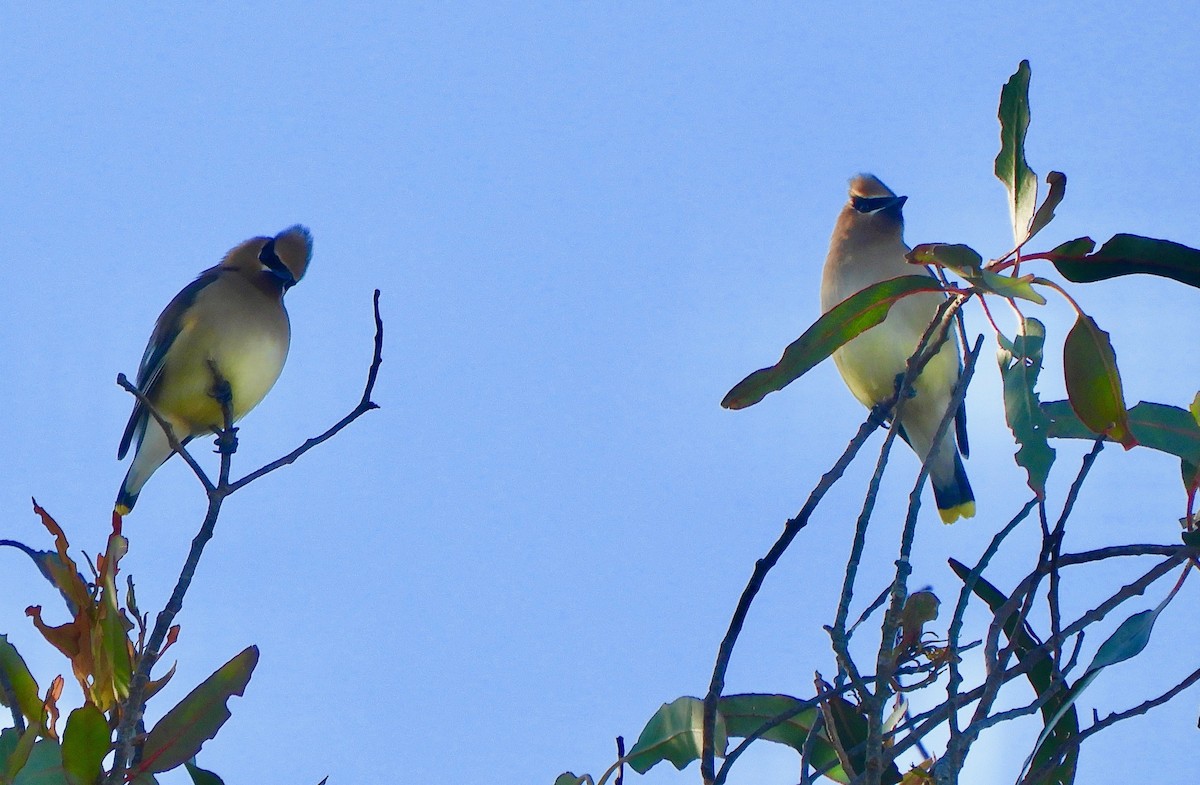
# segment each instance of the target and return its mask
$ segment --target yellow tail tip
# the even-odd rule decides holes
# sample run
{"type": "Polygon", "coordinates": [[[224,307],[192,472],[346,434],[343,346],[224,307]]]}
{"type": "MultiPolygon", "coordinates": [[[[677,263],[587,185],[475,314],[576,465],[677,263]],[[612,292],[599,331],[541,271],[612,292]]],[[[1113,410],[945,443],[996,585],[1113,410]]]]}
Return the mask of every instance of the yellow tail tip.
{"type": "Polygon", "coordinates": [[[131,512],[131,508],[123,504],[118,503],[114,506],[114,510],[117,515],[123,517],[127,515],[131,512]]]}
{"type": "Polygon", "coordinates": [[[960,518],[971,518],[975,516],[976,510],[975,502],[973,500],[949,508],[937,510],[944,524],[951,524],[960,518]]]}

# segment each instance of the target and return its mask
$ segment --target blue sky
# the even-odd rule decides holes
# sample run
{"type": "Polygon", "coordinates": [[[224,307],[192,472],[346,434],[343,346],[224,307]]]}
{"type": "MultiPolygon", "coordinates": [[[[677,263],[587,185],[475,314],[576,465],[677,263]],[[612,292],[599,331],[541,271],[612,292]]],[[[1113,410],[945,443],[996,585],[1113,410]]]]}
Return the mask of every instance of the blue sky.
{"type": "MultiPolygon", "coordinates": [[[[9,416],[1,420],[3,536],[45,543],[28,503],[34,495],[89,553],[100,548],[124,468],[114,454],[131,402],[112,380],[134,371],[155,317],[172,295],[239,241],[305,222],[317,248],[307,278],[287,296],[294,336],[287,368],[266,402],[243,422],[237,465],[247,472],[327,427],[356,403],[371,354],[370,291],[380,287],[388,340],[373,412],[325,447],[230,499],[181,617],[180,668],[158,711],[251,642],[263,659],[230,724],[199,758],[231,782],[550,782],[563,769],[599,773],[611,759],[615,734],[632,740],[661,701],[705,690],[717,644],[748,573],[864,416],[828,363],[748,412],[721,411],[720,397],[748,372],[768,363],[816,317],[818,272],[849,175],[866,169],[907,196],[907,241],[968,242],[988,255],[1011,245],[1002,186],[992,177],[998,89],[1023,57],[1033,62],[1031,166],[1069,174],[1069,193],[1043,243],[1129,231],[1200,246],[1194,201],[1199,22],[1191,7],[1013,3],[987,10],[914,3],[850,11],[843,6],[608,3],[367,5],[308,3],[138,11],[93,7],[0,11],[0,245],[10,302],[1,315],[9,416]]],[[[867,465],[858,465],[770,579],[734,656],[728,690],[809,693],[813,669],[834,673],[825,635],[867,465]]],[[[1168,281],[1129,279],[1079,289],[1078,300],[1112,334],[1129,397],[1186,405],[1200,387],[1194,291],[1168,281]]],[[[925,509],[914,582],[954,591],[946,557],[972,558],[1025,498],[1002,415],[990,342],[968,402],[979,517],[946,529],[925,509]]],[[[1071,528],[1067,548],[1175,539],[1181,500],[1177,463],[1156,454],[1105,451],[1071,528]]],[[[149,483],[126,529],[142,606],[162,605],[202,514],[201,491],[176,461],[149,483]]],[[[1162,782],[1182,782],[1195,736],[1195,693],[1117,729],[1084,754],[1080,781],[1139,779],[1151,760],[1162,782]]],[[[1167,687],[1195,666],[1175,656],[1200,642],[1187,591],[1167,612],[1146,656],[1097,681],[1084,700],[1105,714],[1167,687]]],[[[65,666],[32,632],[23,607],[57,602],[14,551],[0,556],[0,624],[45,683],[65,666]]],[[[1012,781],[1010,748],[1036,736],[1036,722],[1003,730],[976,750],[973,782],[1012,781]]],[[[894,531],[917,462],[904,453],[885,482],[878,532],[894,531]]],[[[795,762],[784,750],[748,755],[733,782],[794,782],[795,762]]],[[[1059,502],[1084,446],[1062,445],[1051,499],[1059,502]]],[[[1038,313],[1059,345],[1071,315],[1058,302],[1038,313]]],[[[1049,349],[1044,398],[1062,397],[1057,348],[1049,349]]],[[[891,541],[877,534],[866,573],[887,569],[891,541]]],[[[697,781],[696,769],[652,772],[645,782],[697,781]]],[[[1082,611],[1099,597],[1083,591],[1067,604],[1082,611]]]]}

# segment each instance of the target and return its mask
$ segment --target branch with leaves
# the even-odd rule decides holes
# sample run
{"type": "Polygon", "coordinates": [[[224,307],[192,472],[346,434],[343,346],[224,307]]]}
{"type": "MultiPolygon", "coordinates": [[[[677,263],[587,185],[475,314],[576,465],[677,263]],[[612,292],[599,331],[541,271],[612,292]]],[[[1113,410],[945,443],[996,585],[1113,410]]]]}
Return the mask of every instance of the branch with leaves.
{"type": "MultiPolygon", "coordinates": [[[[683,697],[662,706],[621,761],[640,774],[665,760],[680,769],[697,760],[704,785],[720,785],[748,746],[763,740],[788,745],[800,755],[802,784],[822,778],[846,784],[956,783],[975,740],[1001,724],[1040,713],[1044,728],[1017,778],[1022,785],[1075,782],[1080,745],[1094,734],[1173,699],[1200,679],[1195,670],[1161,694],[1081,729],[1076,705],[1082,693],[1109,666],[1132,659],[1145,648],[1160,614],[1180,592],[1199,554],[1195,499],[1200,493],[1200,393],[1188,407],[1146,402],[1128,408],[1110,337],[1084,309],[1069,286],[1146,273],[1200,288],[1200,251],[1166,240],[1119,233],[1101,245],[1084,236],[1047,251],[1028,251],[1031,240],[1052,222],[1066,195],[1067,176],[1057,171],[1046,176],[1048,194],[1038,203],[1039,180],[1025,159],[1025,141],[1030,122],[1030,66],[1025,60],[1000,91],[999,114],[1001,143],[994,170],[1006,190],[1014,247],[990,260],[963,243],[928,243],[914,246],[907,259],[935,274],[902,276],[866,287],[828,311],[785,350],[778,362],[747,375],[720,403],[733,411],[754,405],[791,384],[860,334],[882,323],[896,303],[917,293],[942,292],[946,298],[889,401],[876,408],[755,568],[719,647],[709,690],[703,699],[683,697]],[[934,334],[943,340],[953,312],[977,302],[997,341],[1005,417],[1016,444],[1015,458],[1033,495],[968,566],[952,558],[950,566],[963,583],[944,636],[932,630],[940,602],[931,591],[909,591],[910,563],[926,466],[922,466],[908,503],[895,571],[886,585],[870,587],[877,598],[847,627],[860,577],[858,571],[895,428],[884,439],[853,533],[845,576],[829,633],[837,676],[832,686],[818,676],[814,696],[723,695],[726,669],[755,598],[772,569],[807,526],[812,514],[879,425],[889,421],[910,390],[934,334]],[[1183,543],[1172,545],[1115,545],[1081,553],[1063,553],[1072,511],[1093,465],[1107,441],[1163,452],[1179,459],[1183,490],[1183,543]],[[1048,332],[1044,322],[1024,312],[1052,296],[1062,297],[1076,314],[1063,343],[1062,370],[1068,399],[1042,403],[1038,391],[1048,332]],[[1134,557],[1159,560],[1127,585],[1107,587],[1105,598],[1077,619],[1063,620],[1061,597],[1066,586],[1102,587],[1105,562],[1134,557]],[[1047,484],[1057,453],[1050,440],[1079,439],[1093,441],[1054,519],[1048,510],[1047,484]],[[1172,574],[1177,582],[1153,607],[1133,614],[1112,628],[1081,673],[1076,673],[1088,634],[1096,634],[1111,613],[1172,574]],[[1002,553],[1010,535],[1023,525],[1040,527],[1040,543],[1022,577],[1006,595],[986,575],[1021,563],[1021,554],[1002,553]],[[853,631],[881,609],[879,643],[867,668],[853,631]],[[1001,692],[1015,680],[1029,683],[1036,699],[1003,711],[994,710],[1001,692]],[[971,603],[980,603],[991,619],[976,641],[965,638],[966,612],[971,603]],[[984,677],[967,686],[961,663],[966,656],[978,657],[984,677]],[[1012,336],[997,324],[995,302],[1003,302],[1017,319],[1012,336]],[[913,716],[907,702],[916,692],[933,707],[913,716]],[[950,737],[930,752],[931,732],[947,727],[950,737]],[[1038,274],[1045,263],[1069,283],[1063,284],[1038,274]],[[1036,607],[1044,601],[1047,629],[1038,631],[1036,607]],[[921,752],[906,774],[899,767],[915,749],[921,752]],[[744,740],[728,752],[730,737],[744,740]]],[[[965,394],[983,336],[968,353],[956,402],[965,394]]],[[[592,781],[567,772],[556,785],[592,781]]],[[[948,428],[956,403],[944,414],[941,433],[948,428]]]]}
{"type": "Polygon", "coordinates": [[[68,538],[56,520],[34,501],[34,510],[55,541],[55,551],[40,551],[13,541],[0,541],[25,553],[63,596],[72,621],[54,627],[43,621],[40,606],[26,610],[43,636],[66,656],[85,697],[84,705],[70,712],[60,738],[57,724],[63,679],[58,677],[44,695],[23,659],[4,637],[0,635],[0,702],[11,708],[14,726],[0,731],[0,785],[25,781],[36,770],[39,785],[90,785],[95,783],[153,785],[156,774],[183,766],[196,784],[220,783],[219,777],[195,765],[195,755],[229,718],[228,699],[243,693],[258,661],[258,648],[250,645],[205,680],[147,730],[142,720],[147,702],[175,675],[174,667],[156,680],[150,675],[165,651],[177,640],[180,628],[175,622],[226,498],[241,488],[294,461],[377,406],[372,397],[382,359],[383,327],[377,289],[372,297],[375,329],[373,355],[360,401],[344,418],[286,455],[236,480],[229,479],[237,446],[230,387],[213,365],[212,396],[223,412],[224,427],[215,433],[219,463],[216,479],[209,478],[143,393],[120,374],[117,383],[141,402],[166,432],[170,445],[191,468],[207,494],[207,509],[171,596],[150,629],[148,616],[139,610],[131,577],[122,596],[116,579],[130,543],[122,532],[122,518],[115,513],[106,548],[89,567],[91,578],[85,578],[69,552],[68,538]],[[106,772],[103,762],[111,750],[115,754],[106,772]]]}

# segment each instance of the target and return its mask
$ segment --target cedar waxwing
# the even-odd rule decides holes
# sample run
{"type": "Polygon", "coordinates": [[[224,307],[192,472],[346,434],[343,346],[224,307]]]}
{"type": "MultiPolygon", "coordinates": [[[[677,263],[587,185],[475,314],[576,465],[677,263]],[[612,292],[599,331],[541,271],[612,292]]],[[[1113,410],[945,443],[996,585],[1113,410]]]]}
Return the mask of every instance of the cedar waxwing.
{"type": "MultiPolygon", "coordinates": [[[[861,174],[850,180],[849,199],[838,216],[823,271],[821,294],[821,311],[826,312],[845,299],[875,283],[905,275],[919,274],[920,268],[906,262],[905,254],[910,250],[903,240],[902,207],[907,197],[897,195],[873,175],[861,174]]],[[[945,524],[975,515],[974,497],[951,429],[936,446],[932,440],[951,400],[951,391],[961,372],[957,336],[952,328],[945,343],[915,381],[913,397],[903,403],[898,423],[898,433],[923,461],[929,456],[929,475],[939,513],[945,524]]],[[[871,408],[895,395],[897,380],[933,319],[944,294],[918,293],[900,299],[891,308],[885,321],[853,339],[834,353],[835,363],[849,389],[861,403],[871,408]]],[[[955,427],[964,456],[967,452],[964,407],[957,412],[955,427]]]]}
{"type": "MultiPolygon", "coordinates": [[[[224,428],[221,406],[212,396],[214,381],[211,362],[232,389],[232,420],[238,421],[261,401],[280,375],[290,344],[290,326],[282,295],[304,275],[312,254],[312,238],[306,227],[297,224],[272,237],[255,237],[230,250],[220,264],[205,271],[174,297],[158,318],[143,356],[137,376],[137,386],[170,425],[176,437],[185,443],[194,437],[224,428]]],[[[116,499],[116,513],[124,515],[131,511],[144,484],[172,453],[166,434],[140,401],[134,407],[118,449],[118,460],[124,457],[136,436],[136,453],[116,499]]]]}

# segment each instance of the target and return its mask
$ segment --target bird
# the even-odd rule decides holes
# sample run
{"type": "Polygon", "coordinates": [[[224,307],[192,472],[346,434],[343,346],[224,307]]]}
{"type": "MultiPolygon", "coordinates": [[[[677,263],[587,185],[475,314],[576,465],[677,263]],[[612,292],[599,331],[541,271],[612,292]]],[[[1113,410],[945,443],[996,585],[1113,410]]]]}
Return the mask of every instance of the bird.
{"type": "MultiPolygon", "coordinates": [[[[850,296],[874,284],[901,276],[921,272],[904,258],[910,249],[903,240],[903,207],[908,197],[898,196],[873,174],[858,174],[849,181],[849,198],[838,215],[822,274],[821,309],[825,313],[850,296]]],[[[961,458],[968,454],[965,409],[961,404],[955,415],[955,424],[935,445],[934,436],[951,401],[952,391],[962,370],[957,337],[951,329],[946,340],[915,381],[912,397],[901,404],[893,426],[923,462],[928,459],[929,476],[940,517],[946,523],[975,516],[974,496],[961,458]]],[[[859,401],[870,409],[892,398],[908,361],[934,317],[945,295],[934,292],[920,292],[894,302],[885,320],[834,351],[834,362],[848,388],[859,401]]]]}
{"type": "MultiPolygon", "coordinates": [[[[242,242],[227,253],[220,263],[202,272],[172,299],[158,318],[143,355],[137,375],[137,387],[184,445],[196,436],[220,431],[225,425],[221,405],[214,396],[215,373],[229,384],[231,416],[235,423],[261,402],[281,373],[290,345],[290,321],[283,303],[284,294],[303,277],[312,258],[313,241],[309,229],[297,223],[272,237],[258,236],[242,242]]],[[[123,459],[136,441],[134,456],[116,497],[115,512],[123,517],[131,512],[145,483],[173,452],[165,432],[141,401],[136,402],[118,447],[118,460],[123,459]]]]}

